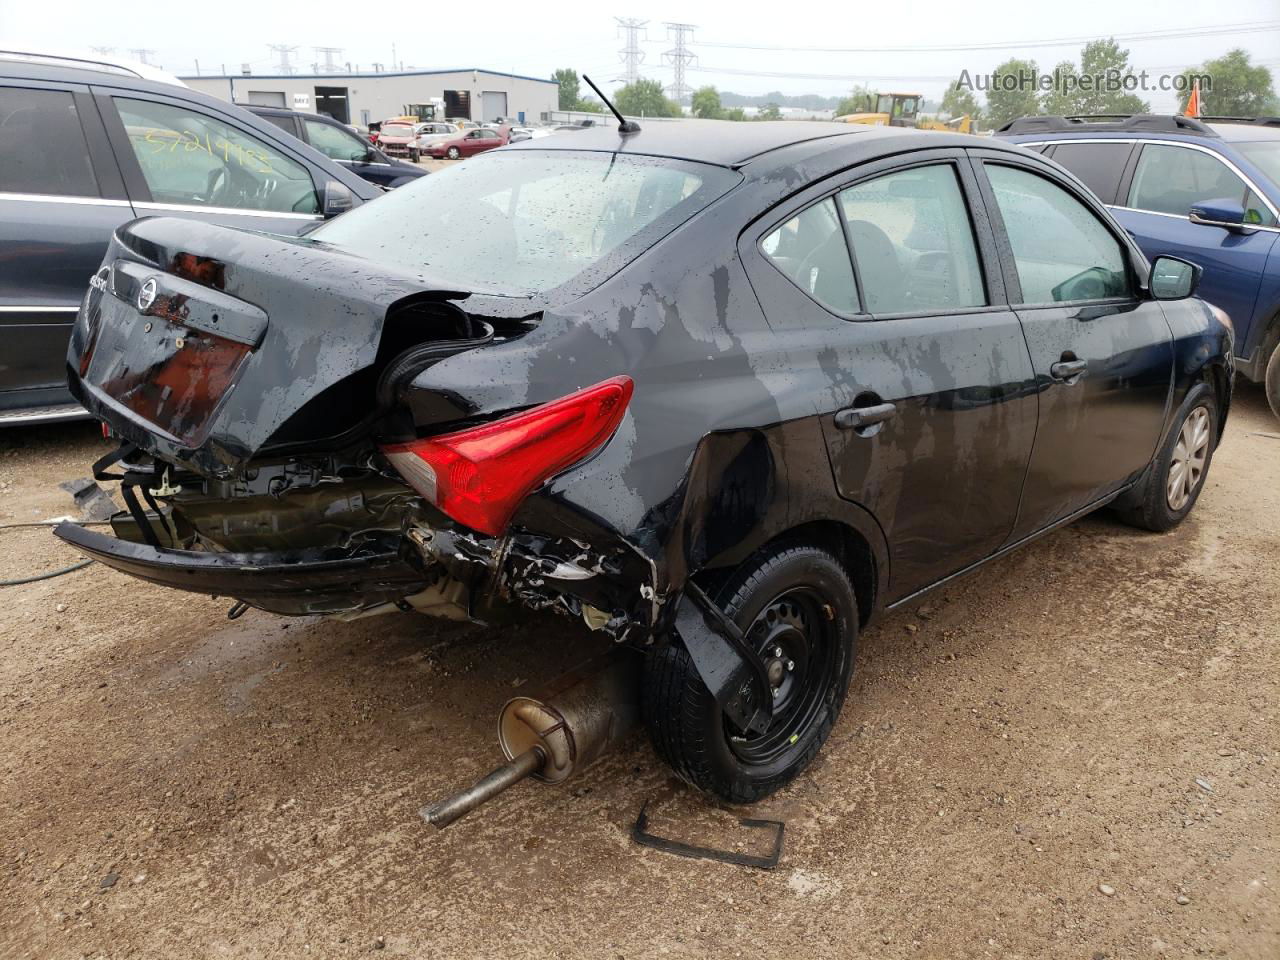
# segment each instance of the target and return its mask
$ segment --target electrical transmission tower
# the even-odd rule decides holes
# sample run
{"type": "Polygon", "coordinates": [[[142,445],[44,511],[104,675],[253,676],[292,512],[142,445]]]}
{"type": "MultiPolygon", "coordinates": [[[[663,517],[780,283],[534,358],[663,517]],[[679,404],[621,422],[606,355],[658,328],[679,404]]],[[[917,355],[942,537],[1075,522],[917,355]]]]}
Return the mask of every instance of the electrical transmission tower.
{"type": "Polygon", "coordinates": [[[673,67],[673,82],[668,88],[674,100],[681,104],[690,92],[685,77],[686,68],[697,62],[697,56],[687,48],[696,27],[690,24],[668,22],[664,24],[674,44],[673,48],[663,53],[663,60],[673,67]]]}
{"type": "MultiPolygon", "coordinates": [[[[625,40],[624,48],[618,53],[623,66],[623,79],[626,84],[634,84],[639,78],[639,67],[646,55],[639,45],[640,35],[649,21],[628,17],[615,17],[619,32],[625,40]]],[[[647,39],[647,35],[642,39],[647,39]]]]}
{"type": "Polygon", "coordinates": [[[320,73],[339,73],[342,69],[339,62],[343,53],[343,48],[329,47],[314,47],[313,49],[317,55],[322,55],[324,59],[323,64],[316,64],[316,70],[320,73]]]}
{"type": "Polygon", "coordinates": [[[90,49],[94,52],[103,55],[114,53],[116,48],[111,46],[91,46],[90,49]]]}
{"type": "Polygon", "coordinates": [[[269,48],[278,59],[275,67],[280,75],[292,75],[295,71],[292,62],[292,55],[297,51],[298,47],[279,44],[268,44],[269,48]]]}
{"type": "Polygon", "coordinates": [[[130,48],[128,52],[132,54],[141,64],[154,65],[149,58],[157,52],[153,49],[141,48],[130,48]]]}

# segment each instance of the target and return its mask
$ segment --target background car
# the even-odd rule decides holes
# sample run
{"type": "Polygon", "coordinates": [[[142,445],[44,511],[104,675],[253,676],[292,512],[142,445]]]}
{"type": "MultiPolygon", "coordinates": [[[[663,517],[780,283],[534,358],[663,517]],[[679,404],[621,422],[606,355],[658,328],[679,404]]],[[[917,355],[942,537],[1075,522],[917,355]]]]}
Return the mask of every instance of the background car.
{"type": "Polygon", "coordinates": [[[432,142],[422,151],[426,155],[435,158],[457,159],[467,157],[488,150],[503,146],[509,142],[510,128],[506,127],[499,130],[477,128],[464,131],[453,137],[432,142]]]}
{"type": "Polygon", "coordinates": [[[0,358],[0,423],[37,422],[86,416],[66,388],[65,351],[72,320],[114,230],[134,217],[162,215],[234,225],[281,234],[296,234],[322,220],[385,192],[276,127],[233,105],[176,84],[146,80],[125,69],[94,69],[92,65],[7,59],[0,54],[0,358]]]}
{"type": "Polygon", "coordinates": [[[415,162],[421,156],[415,141],[428,124],[418,121],[408,121],[401,119],[383,121],[378,132],[378,146],[387,156],[403,156],[415,162]]]}
{"type": "Polygon", "coordinates": [[[1136,115],[1108,120],[1051,116],[1022,118],[1005,125],[996,135],[1042,153],[1075,174],[1100,197],[1148,256],[1167,252],[1190,260],[1205,268],[1199,295],[1226,311],[1236,328],[1237,370],[1247,379],[1264,384],[1271,408],[1280,417],[1280,118],[1249,119],[1155,115],[1136,115]]]}
{"type": "Polygon", "coordinates": [[[345,167],[369,182],[388,188],[398,187],[428,173],[425,169],[414,164],[389,157],[380,149],[346,125],[328,115],[301,112],[279,107],[244,105],[247,110],[315,148],[335,162],[345,167]]]}

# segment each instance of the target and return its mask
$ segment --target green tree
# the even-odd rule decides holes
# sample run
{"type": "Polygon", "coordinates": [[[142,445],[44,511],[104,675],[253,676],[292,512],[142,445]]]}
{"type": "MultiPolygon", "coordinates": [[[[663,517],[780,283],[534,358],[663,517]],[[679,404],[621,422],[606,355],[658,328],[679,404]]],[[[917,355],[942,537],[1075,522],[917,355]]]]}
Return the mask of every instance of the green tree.
{"type": "Polygon", "coordinates": [[[840,100],[835,109],[835,116],[841,116],[853,113],[869,112],[873,110],[875,101],[878,96],[878,91],[864,85],[855,85],[848,96],[840,100]]]}
{"type": "Polygon", "coordinates": [[[724,117],[724,112],[719,93],[715,87],[709,85],[698,89],[692,94],[691,105],[691,111],[695,116],[705,119],[720,119],[724,117]]]}
{"type": "Polygon", "coordinates": [[[573,109],[580,112],[601,113],[605,113],[605,109],[602,103],[598,100],[594,98],[579,99],[573,109]]]}
{"type": "Polygon", "coordinates": [[[987,121],[996,128],[1017,117],[1037,114],[1039,110],[1039,97],[1035,79],[1038,75],[1038,68],[1034,61],[1011,58],[995,68],[987,91],[985,115],[987,121]]]}
{"type": "Polygon", "coordinates": [[[1080,74],[1091,79],[1092,89],[1082,88],[1073,113],[1079,115],[1119,114],[1149,113],[1150,105],[1135,93],[1116,85],[1115,81],[1133,77],[1133,69],[1129,62],[1129,51],[1119,47],[1113,37],[1093,41],[1085,45],[1081,53],[1080,74]]]}
{"type": "Polygon", "coordinates": [[[727,120],[740,122],[746,120],[745,109],[740,106],[729,108],[725,113],[725,119],[727,120]]]}
{"type": "Polygon", "coordinates": [[[656,80],[641,78],[636,81],[623,87],[617,91],[614,101],[619,111],[628,116],[677,117],[683,115],[680,105],[666,97],[661,83],[656,80]]]}
{"type": "Polygon", "coordinates": [[[1079,86],[1079,72],[1073,61],[1063,61],[1054,68],[1052,75],[1054,83],[1052,88],[1044,93],[1041,103],[1041,110],[1048,115],[1072,116],[1084,113],[1079,86]]]}
{"type": "Polygon", "coordinates": [[[973,129],[977,127],[981,114],[981,110],[976,97],[972,91],[957,84],[949,86],[941,102],[940,112],[950,119],[954,119],[967,115],[971,118],[973,129]]]}
{"type": "Polygon", "coordinates": [[[781,109],[777,103],[770,102],[760,109],[757,115],[757,119],[762,120],[778,120],[782,119],[781,109]]]}
{"type": "Polygon", "coordinates": [[[558,101],[558,108],[562,110],[570,110],[579,109],[580,85],[579,75],[575,70],[568,68],[560,68],[553,72],[551,79],[559,84],[558,101]]]}
{"type": "Polygon", "coordinates": [[[1182,76],[1187,89],[1181,93],[1181,109],[1185,109],[1191,86],[1190,82],[1193,75],[1207,75],[1210,79],[1202,79],[1200,85],[1204,113],[1208,115],[1253,117],[1270,114],[1276,108],[1272,72],[1264,66],[1252,64],[1248,52],[1237,48],[1218,58],[1207,61],[1198,67],[1189,68],[1182,76]]]}

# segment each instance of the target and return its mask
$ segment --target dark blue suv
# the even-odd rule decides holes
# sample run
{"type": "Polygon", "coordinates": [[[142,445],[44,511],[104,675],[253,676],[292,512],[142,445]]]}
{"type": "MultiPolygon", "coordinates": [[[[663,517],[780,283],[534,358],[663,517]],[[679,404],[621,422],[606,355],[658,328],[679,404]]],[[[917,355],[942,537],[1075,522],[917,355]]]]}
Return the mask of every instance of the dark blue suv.
{"type": "Polygon", "coordinates": [[[1197,294],[1228,313],[1236,329],[1237,371],[1250,380],[1265,383],[1269,403],[1280,417],[1280,139],[1280,118],[1245,118],[1135,115],[1122,117],[1024,117],[1006,124],[996,135],[1038,151],[1065,167],[1095,192],[1151,259],[1163,253],[1191,260],[1205,268],[1197,294]]]}

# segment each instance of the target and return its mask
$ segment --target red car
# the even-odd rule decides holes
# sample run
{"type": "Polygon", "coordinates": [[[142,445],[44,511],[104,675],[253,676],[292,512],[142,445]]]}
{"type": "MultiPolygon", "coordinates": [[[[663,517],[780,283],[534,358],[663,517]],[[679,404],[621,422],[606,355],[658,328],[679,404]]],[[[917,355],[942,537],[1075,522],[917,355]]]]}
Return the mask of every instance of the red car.
{"type": "Polygon", "coordinates": [[[423,148],[423,154],[437,159],[442,158],[457,159],[507,144],[510,136],[510,127],[505,125],[498,129],[484,128],[466,130],[451,138],[438,141],[423,148]]]}

